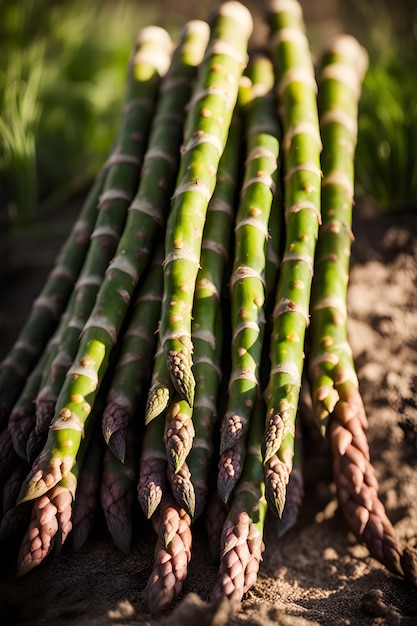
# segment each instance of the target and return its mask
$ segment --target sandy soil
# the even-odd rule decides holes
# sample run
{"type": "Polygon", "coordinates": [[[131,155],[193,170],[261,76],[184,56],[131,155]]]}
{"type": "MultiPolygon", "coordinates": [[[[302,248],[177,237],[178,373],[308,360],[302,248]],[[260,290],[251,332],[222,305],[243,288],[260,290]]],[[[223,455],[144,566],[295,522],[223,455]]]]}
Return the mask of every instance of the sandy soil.
{"type": "MultiPolygon", "coordinates": [[[[22,579],[15,579],[15,548],[4,546],[0,595],[0,620],[2,624],[43,625],[69,624],[73,626],[197,624],[237,625],[352,626],[410,625],[417,623],[417,590],[387,572],[350,533],[337,506],[327,443],[313,429],[306,432],[304,467],[305,494],[298,522],[284,537],[278,539],[273,518],[268,519],[265,539],[266,549],[257,582],[244,599],[241,612],[233,617],[223,610],[214,615],[208,601],[217,576],[217,567],[209,562],[205,530],[197,524],[189,573],[181,597],[168,613],[156,618],[148,614],[143,591],[152,568],[154,536],[143,518],[137,526],[131,555],[125,556],[114,547],[98,519],[96,531],[78,553],[66,547],[22,579]]],[[[415,311],[417,278],[417,214],[374,214],[360,202],[355,209],[353,230],[355,235],[349,291],[349,334],[369,422],[368,437],[382,500],[401,542],[417,548],[417,402],[415,396],[417,377],[417,316],[415,311]]],[[[75,206],[65,215],[56,215],[48,227],[2,246],[2,299],[0,310],[0,355],[6,354],[42,285],[75,214],[75,206]]]]}

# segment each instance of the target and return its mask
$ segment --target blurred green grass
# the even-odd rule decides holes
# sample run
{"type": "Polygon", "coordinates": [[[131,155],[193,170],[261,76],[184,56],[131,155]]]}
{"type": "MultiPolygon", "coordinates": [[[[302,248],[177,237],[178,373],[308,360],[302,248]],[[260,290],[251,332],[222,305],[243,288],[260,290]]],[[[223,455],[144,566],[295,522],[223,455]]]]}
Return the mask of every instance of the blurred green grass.
{"type": "Polygon", "coordinates": [[[29,222],[85,187],[108,155],[118,123],[125,86],[128,59],[138,30],[156,19],[154,4],[123,0],[118,2],[27,0],[1,0],[0,38],[2,42],[0,61],[0,203],[12,223],[18,226],[29,222]]]}
{"type": "MultiPolygon", "coordinates": [[[[143,26],[156,23],[165,27],[175,39],[184,21],[192,17],[206,19],[213,1],[202,0],[198,3],[129,0],[0,0],[0,175],[0,218],[17,228],[31,224],[88,187],[99,168],[108,156],[118,126],[124,93],[128,60],[136,35],[143,26]]],[[[356,177],[358,194],[369,198],[381,210],[415,208],[417,203],[417,63],[417,9],[411,0],[399,0],[394,6],[386,0],[331,0],[337,5],[342,29],[357,36],[370,53],[370,66],[364,82],[360,106],[359,137],[356,155],[356,177]]],[[[309,4],[308,10],[310,17],[315,8],[309,4]]],[[[311,29],[317,45],[317,32],[311,29]]],[[[263,8],[252,3],[258,11],[263,8]]]]}

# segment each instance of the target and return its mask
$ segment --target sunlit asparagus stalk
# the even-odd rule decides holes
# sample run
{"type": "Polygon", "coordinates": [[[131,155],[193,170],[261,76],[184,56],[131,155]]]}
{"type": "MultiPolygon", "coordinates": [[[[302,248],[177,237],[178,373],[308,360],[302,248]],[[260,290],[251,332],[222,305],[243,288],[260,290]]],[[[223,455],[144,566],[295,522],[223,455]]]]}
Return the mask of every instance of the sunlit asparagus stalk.
{"type": "Polygon", "coordinates": [[[71,471],[45,494],[35,500],[32,505],[31,518],[28,529],[23,538],[18,557],[18,575],[23,576],[42,562],[56,546],[59,549],[66,539],[72,528],[72,505],[75,495],[77,479],[77,466],[71,471]]]}
{"type": "Polygon", "coordinates": [[[216,603],[226,597],[230,599],[235,609],[238,610],[243,596],[256,581],[262,554],[264,549],[263,536],[267,505],[264,495],[264,471],[261,450],[261,445],[264,428],[265,407],[262,400],[258,399],[251,418],[247,452],[243,472],[230,501],[230,508],[223,528],[221,540],[221,559],[218,580],[212,594],[212,598],[216,603]]]}
{"type": "Polygon", "coordinates": [[[333,472],[340,507],[350,527],[358,539],[366,544],[372,556],[384,564],[391,572],[403,574],[400,549],[393,527],[378,496],[378,485],[371,462],[365,430],[367,422],[347,333],[347,292],[352,235],[351,230],[354,187],[354,157],[357,135],[357,114],[362,80],[367,67],[367,54],[355,39],[349,36],[341,36],[335,40],[323,56],[319,85],[320,119],[323,141],[322,165],[323,169],[322,194],[323,220],[317,248],[315,281],[313,285],[309,372],[314,413],[321,431],[329,436],[333,460],[333,472]]]}
{"type": "Polygon", "coordinates": [[[188,572],[188,566],[191,556],[192,538],[190,517],[175,501],[172,495],[168,493],[164,497],[156,513],[152,518],[155,531],[157,535],[157,540],[155,548],[155,556],[154,567],[145,589],[149,609],[153,613],[161,612],[168,607],[181,591],[188,572]]]}
{"type": "MultiPolygon", "coordinates": [[[[164,29],[157,27],[147,27],[141,31],[129,64],[129,72],[133,77],[122,117],[123,126],[119,133],[119,140],[100,200],[99,213],[86,259],[69,304],[69,313],[65,327],[59,329],[59,339],[56,350],[49,356],[37,402],[38,420],[49,424],[54,415],[58,414],[59,408],[55,411],[57,398],[61,392],[66,378],[71,377],[70,369],[80,347],[80,333],[83,333],[84,347],[92,334],[108,334],[107,343],[115,341],[119,324],[129,301],[129,295],[139,276],[138,266],[146,262],[150,241],[146,237],[146,225],[154,231],[162,219],[164,200],[161,205],[157,202],[169,192],[169,180],[164,172],[153,174],[154,161],[159,161],[160,155],[152,154],[148,145],[146,162],[142,165],[162,77],[166,72],[171,52],[171,39],[164,29]],[[149,187],[149,177],[153,182],[154,195],[149,198],[145,190],[149,187]],[[110,319],[106,307],[110,301],[115,319],[110,319]],[[134,198],[141,174],[141,193],[134,198]],[[153,212],[149,210],[150,200],[156,200],[153,212]],[[139,259],[131,259],[136,253],[139,259]]],[[[176,166],[167,160],[160,160],[168,170],[176,166]]],[[[175,121],[169,124],[169,131],[175,127],[175,121]]]]}
{"type": "Polygon", "coordinates": [[[97,212],[97,207],[106,176],[106,167],[103,167],[97,175],[78,217],[70,233],[62,247],[58,257],[39,295],[33,304],[27,319],[17,339],[6,357],[0,365],[0,424],[7,418],[25,383],[28,376],[43,352],[47,341],[52,335],[71,294],[85,258],[96,220],[97,212]]]}
{"type": "Polygon", "coordinates": [[[139,291],[128,327],[123,336],[120,351],[113,371],[105,408],[102,419],[102,429],[105,441],[118,459],[123,462],[125,453],[125,441],[124,432],[128,424],[139,409],[139,404],[144,392],[144,387],[149,382],[151,368],[156,345],[156,332],[160,314],[162,295],[162,271],[163,249],[161,244],[155,253],[151,266],[139,291]]]}
{"type": "Polygon", "coordinates": [[[320,430],[325,434],[328,420],[339,400],[346,403],[346,409],[351,408],[365,427],[366,422],[347,333],[347,295],[351,246],[353,237],[351,229],[354,188],[354,158],[357,136],[358,101],[360,96],[362,80],[367,66],[367,54],[355,39],[345,36],[336,40],[334,46],[324,55],[320,78],[319,102],[320,108],[320,121],[323,143],[322,166],[323,170],[322,191],[322,207],[323,219],[317,247],[311,306],[311,321],[309,369],[313,408],[320,430]]]}
{"type": "Polygon", "coordinates": [[[274,73],[272,64],[268,57],[259,54],[252,58],[247,70],[246,81],[241,81],[240,100],[245,124],[246,142],[246,163],[235,227],[235,252],[231,283],[232,366],[228,389],[228,403],[221,427],[220,457],[218,481],[218,489],[223,499],[227,501],[242,472],[246,446],[245,442],[251,416],[260,388],[260,367],[265,326],[265,295],[268,231],[273,200],[276,190],[280,131],[273,90],[274,84],[274,73]]]}
{"type": "Polygon", "coordinates": [[[223,321],[221,301],[226,270],[232,238],[232,226],[234,222],[234,208],[239,166],[241,125],[240,116],[236,115],[232,120],[228,137],[224,151],[219,163],[216,184],[208,209],[203,235],[201,255],[201,264],[197,277],[193,307],[192,338],[195,353],[193,370],[196,382],[195,398],[192,416],[195,434],[191,449],[187,457],[187,463],[194,494],[194,507],[193,519],[197,518],[205,508],[213,451],[213,427],[218,418],[217,399],[221,377],[221,360],[223,348],[223,321]]]}
{"type": "Polygon", "coordinates": [[[192,407],[194,400],[195,381],[192,371],[192,356],[193,348],[191,334],[192,305],[200,260],[203,231],[209,201],[214,191],[219,161],[225,146],[238,93],[238,83],[247,61],[247,43],[253,27],[252,18],[247,8],[234,0],[217,5],[211,17],[211,34],[205,56],[200,66],[197,84],[189,108],[186,122],[180,168],[167,226],[164,269],[164,292],[160,331],[161,340],[174,386],[181,397],[192,407]]]}
{"type": "MultiPolygon", "coordinates": [[[[183,52],[180,44],[176,51],[175,60],[170,67],[180,68],[179,73],[181,80],[170,81],[171,73],[161,94],[142,173],[139,190],[129,212],[126,225],[114,259],[107,269],[104,281],[97,296],[96,303],[88,321],[84,326],[77,354],[60,394],[54,419],[39,467],[35,467],[22,490],[23,498],[33,497],[43,492],[69,471],[75,459],[82,434],[101,379],[107,368],[109,356],[123,322],[132,293],[145,267],[157,226],[173,187],[176,171],[174,161],[181,140],[183,124],[182,111],[187,100],[190,81],[194,75],[199,56],[195,46],[202,48],[201,22],[198,22],[198,33],[189,29],[182,43],[187,49],[183,52]],[[190,49],[188,37],[192,38],[193,44],[190,49]],[[161,137],[161,128],[165,131],[161,137]]],[[[157,69],[147,56],[149,75],[157,76],[157,69]]],[[[168,52],[159,49],[158,60],[162,57],[168,62],[168,52]]],[[[176,71],[174,77],[179,79],[176,71]]]]}
{"type": "Polygon", "coordinates": [[[285,500],[285,489],[292,463],[294,428],[299,400],[301,381],[304,365],[304,347],[306,331],[309,321],[309,310],[314,258],[320,220],[320,190],[321,180],[320,155],[322,147],[318,122],[317,89],[312,59],[305,31],[301,6],[297,0],[272,0],[269,5],[270,15],[270,48],[277,78],[277,92],[283,129],[283,144],[285,179],[284,187],[285,205],[285,245],[277,287],[270,347],[271,370],[266,395],[268,406],[262,453],[265,465],[266,489],[269,503],[276,512],[282,511],[285,500]]]}
{"type": "Polygon", "coordinates": [[[103,410],[106,389],[104,385],[93,409],[93,418],[89,423],[80,445],[76,461],[69,472],[43,494],[37,498],[20,502],[18,497],[16,508],[25,507],[28,503],[31,507],[30,522],[20,546],[18,561],[18,575],[22,576],[37,566],[51,553],[58,554],[71,531],[73,527],[73,507],[78,486],[78,480],[85,458],[90,454],[90,442],[93,436],[97,437],[96,418],[103,410]]]}

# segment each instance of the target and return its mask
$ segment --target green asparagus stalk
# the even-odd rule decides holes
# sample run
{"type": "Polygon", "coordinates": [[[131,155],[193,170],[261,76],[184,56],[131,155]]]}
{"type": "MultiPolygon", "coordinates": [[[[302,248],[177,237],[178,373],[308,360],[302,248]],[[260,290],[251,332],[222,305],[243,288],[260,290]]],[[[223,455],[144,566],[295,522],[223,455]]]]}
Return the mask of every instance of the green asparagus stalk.
{"type": "Polygon", "coordinates": [[[323,140],[322,166],[323,170],[322,191],[323,223],[320,230],[317,248],[311,307],[311,323],[309,369],[313,408],[321,431],[325,435],[327,422],[339,401],[346,404],[346,410],[360,413],[362,424],[366,425],[363,406],[358,387],[358,382],[347,335],[347,294],[352,234],[351,230],[354,187],[354,158],[357,136],[358,103],[362,81],[367,65],[367,54],[353,37],[345,36],[338,39],[324,56],[320,79],[319,103],[320,109],[320,122],[323,140]]]}
{"type": "Polygon", "coordinates": [[[247,8],[235,1],[230,1],[217,6],[211,20],[211,35],[204,59],[200,66],[197,84],[190,104],[185,128],[180,167],[167,225],[164,268],[164,291],[160,331],[161,340],[174,387],[181,397],[192,407],[194,400],[195,381],[192,370],[191,314],[196,281],[200,260],[203,231],[208,204],[214,190],[219,162],[225,146],[238,93],[238,83],[247,59],[247,42],[252,30],[252,18],[247,8]]]}
{"type": "Polygon", "coordinates": [[[28,317],[13,346],[0,366],[0,425],[7,418],[29,374],[42,353],[47,341],[51,337],[70,296],[84,261],[90,241],[90,237],[96,221],[97,207],[106,176],[106,170],[104,166],[97,175],[93,185],[82,207],[79,215],[67,239],[62,247],[53,269],[48,276],[43,288],[34,303],[28,317]]]}
{"type": "Polygon", "coordinates": [[[139,404],[149,377],[156,345],[156,331],[160,314],[162,295],[162,267],[163,251],[161,245],[156,252],[151,266],[139,291],[128,327],[124,334],[121,347],[111,380],[105,408],[102,419],[102,429],[105,441],[115,455],[123,463],[125,452],[124,431],[128,424],[139,409],[139,404]]]}
{"type": "Polygon", "coordinates": [[[341,36],[334,41],[323,57],[319,86],[320,104],[320,119],[323,141],[323,171],[322,190],[323,224],[320,231],[316,259],[316,276],[313,287],[311,312],[312,316],[309,370],[314,414],[321,431],[329,437],[333,460],[333,472],[340,507],[350,527],[358,539],[366,544],[371,554],[395,574],[404,575],[401,563],[401,551],[392,525],[378,496],[378,484],[370,461],[369,448],[364,428],[367,422],[347,333],[347,291],[352,234],[351,230],[354,187],[354,157],[357,135],[357,113],[362,81],[367,65],[367,54],[355,39],[349,36],[341,36]]]}
{"type": "MultiPolygon", "coordinates": [[[[149,203],[156,200],[155,206],[163,208],[165,195],[169,192],[169,179],[164,171],[154,175],[152,163],[159,160],[150,148],[142,169],[141,191],[131,203],[138,188],[139,177],[162,75],[166,73],[171,51],[171,39],[164,29],[157,27],[149,27],[142,30],[137,42],[137,49],[132,56],[128,71],[134,76],[124,109],[118,147],[113,157],[113,165],[109,171],[99,205],[100,211],[83,268],[69,304],[70,310],[66,326],[60,332],[58,351],[44,374],[44,381],[37,399],[39,418],[43,422],[42,414],[46,411],[48,423],[53,419],[57,397],[63,389],[65,379],[80,347],[80,333],[83,333],[84,347],[97,326],[97,333],[108,335],[107,343],[115,341],[119,323],[127,307],[132,289],[139,278],[140,268],[147,260],[149,240],[145,238],[147,224],[154,231],[161,218],[157,210],[149,211],[149,203]],[[109,302],[113,302],[113,321],[102,308],[109,302]],[[148,198],[149,178],[153,181],[153,194],[148,198]]],[[[169,173],[176,166],[167,160],[163,162],[169,173]]],[[[175,129],[176,122],[171,120],[169,129],[175,129]]]]}
{"type": "Polygon", "coordinates": [[[256,403],[250,424],[249,441],[244,468],[243,472],[231,499],[230,508],[222,531],[221,542],[222,552],[218,579],[212,593],[212,601],[219,602],[224,598],[229,598],[235,610],[239,609],[243,596],[256,581],[262,555],[264,548],[263,535],[267,506],[264,494],[265,489],[263,464],[261,450],[261,445],[264,428],[264,422],[265,408],[263,402],[259,397],[256,403]]]}
{"type": "MultiPolygon", "coordinates": [[[[266,56],[259,54],[252,58],[247,70],[247,82],[241,84],[240,97],[246,129],[246,163],[235,227],[235,252],[231,284],[232,368],[229,381],[227,409],[221,424],[220,465],[223,469],[230,457],[231,448],[239,448],[240,464],[234,463],[233,472],[228,473],[228,486],[220,484],[224,477],[223,471],[219,473],[218,484],[219,491],[226,500],[240,476],[243,467],[246,437],[252,412],[260,389],[259,367],[261,360],[265,323],[265,287],[266,253],[269,234],[268,228],[276,185],[277,166],[280,130],[273,89],[274,85],[274,73],[272,63],[266,56]]],[[[238,457],[233,452],[234,462],[238,457]]]]}
{"type": "MultiPolygon", "coordinates": [[[[186,52],[183,57],[181,47],[176,49],[176,64],[170,66],[181,69],[182,82],[180,90],[176,80],[161,97],[146,156],[139,191],[129,213],[127,222],[114,259],[107,269],[104,281],[97,296],[96,303],[88,321],[84,326],[76,358],[68,373],[59,397],[59,401],[39,468],[35,468],[22,491],[23,497],[33,497],[47,489],[60,473],[65,476],[75,459],[84,424],[87,420],[101,379],[107,368],[110,353],[125,317],[130,298],[142,272],[150,252],[147,248],[154,238],[159,214],[155,212],[155,207],[163,208],[169,197],[176,170],[172,161],[172,142],[178,146],[183,125],[180,113],[188,99],[187,87],[184,83],[184,73],[189,79],[194,75],[196,59],[194,53],[190,62],[186,52]],[[161,150],[169,156],[166,161],[161,158],[161,150]],[[183,102],[179,112],[177,108],[179,99],[183,102]],[[165,128],[166,134],[160,136],[160,128],[165,128]],[[149,208],[155,204],[153,211],[149,208]],[[173,106],[176,114],[172,114],[173,106]],[[162,161],[166,167],[162,169],[162,161]]],[[[152,76],[157,76],[157,69],[149,63],[148,70],[152,76]]],[[[201,42],[201,36],[192,38],[201,42]]]]}
{"type": "Polygon", "coordinates": [[[205,506],[209,487],[209,478],[213,453],[213,430],[218,418],[218,399],[222,370],[221,364],[223,348],[223,318],[221,301],[232,238],[232,226],[234,222],[234,210],[237,180],[239,174],[240,116],[235,115],[231,123],[229,134],[224,151],[219,163],[216,185],[208,208],[202,243],[201,264],[197,277],[193,307],[192,334],[195,355],[193,369],[197,383],[193,411],[193,420],[195,431],[194,441],[187,460],[195,495],[195,504],[194,519],[200,516],[205,506]]]}
{"type": "Polygon", "coordinates": [[[266,395],[268,406],[262,452],[266,466],[267,494],[271,488],[278,492],[268,500],[277,503],[275,510],[282,510],[285,499],[285,489],[292,462],[294,427],[299,402],[301,379],[304,366],[304,346],[306,331],[309,321],[309,308],[315,250],[320,220],[320,194],[321,172],[320,165],[321,141],[318,122],[317,87],[309,45],[304,30],[304,24],[301,6],[297,0],[275,0],[270,3],[270,49],[277,77],[277,88],[283,131],[283,145],[285,176],[285,245],[277,287],[270,347],[271,368],[266,395]]]}
{"type": "Polygon", "coordinates": [[[152,518],[157,537],[155,549],[155,556],[154,567],[145,589],[149,610],[153,613],[158,613],[169,607],[173,600],[179,595],[188,572],[188,566],[191,556],[192,537],[191,530],[191,520],[188,514],[178,506],[172,495],[168,493],[164,498],[158,510],[157,515],[152,518]]]}

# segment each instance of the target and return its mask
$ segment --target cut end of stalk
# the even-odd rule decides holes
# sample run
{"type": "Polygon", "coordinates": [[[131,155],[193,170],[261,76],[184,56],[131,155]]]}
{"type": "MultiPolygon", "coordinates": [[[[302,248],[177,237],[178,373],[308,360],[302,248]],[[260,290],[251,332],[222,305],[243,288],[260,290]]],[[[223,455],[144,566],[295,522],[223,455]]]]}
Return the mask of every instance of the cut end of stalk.
{"type": "Polygon", "coordinates": [[[253,23],[253,19],[251,13],[248,8],[241,3],[235,0],[228,0],[219,6],[217,10],[218,15],[228,17],[237,21],[242,29],[242,37],[249,38],[252,33],[254,24],[253,23]]]}
{"type": "Polygon", "coordinates": [[[268,14],[284,13],[283,12],[291,14],[298,19],[301,19],[303,16],[302,12],[302,8],[298,0],[269,0],[267,4],[268,8],[268,14]]]}
{"type": "Polygon", "coordinates": [[[329,52],[337,53],[345,57],[352,65],[357,73],[359,82],[362,82],[368,68],[369,62],[369,56],[366,50],[357,40],[354,36],[347,34],[340,34],[332,41],[329,47],[329,52]]]}

